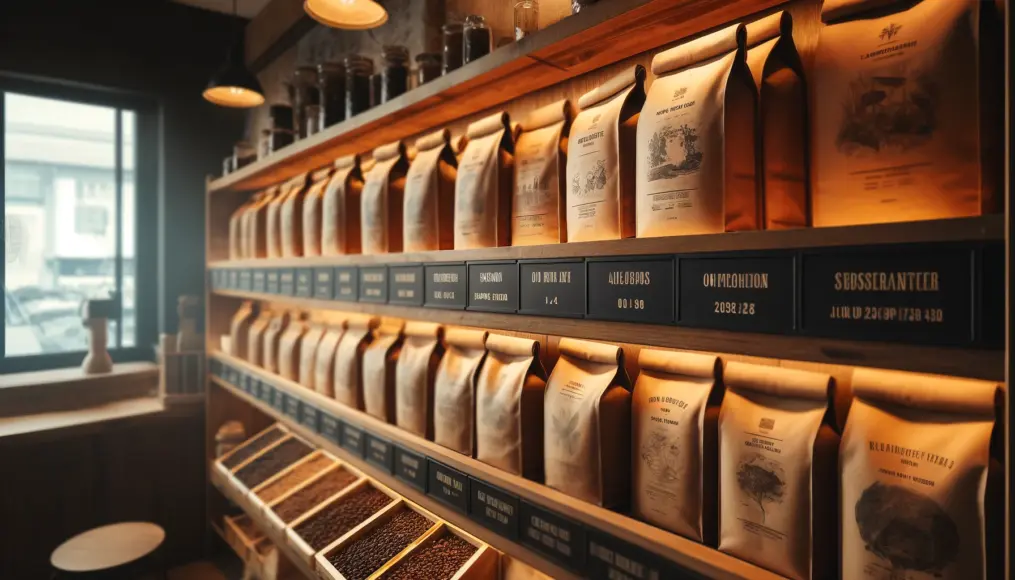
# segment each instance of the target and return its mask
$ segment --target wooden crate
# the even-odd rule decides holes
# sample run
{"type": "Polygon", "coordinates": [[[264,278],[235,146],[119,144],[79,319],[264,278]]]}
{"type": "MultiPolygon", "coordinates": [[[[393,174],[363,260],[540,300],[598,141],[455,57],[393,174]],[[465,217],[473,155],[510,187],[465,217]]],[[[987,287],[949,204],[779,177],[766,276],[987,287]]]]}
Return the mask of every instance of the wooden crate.
{"type": "MultiPolygon", "coordinates": [[[[355,529],[316,554],[315,558],[316,562],[315,571],[320,580],[346,580],[344,576],[333,566],[329,560],[330,555],[352,544],[376,528],[388,522],[392,517],[405,510],[411,510],[421,514],[431,521],[432,525],[418,538],[413,541],[401,552],[392,557],[389,561],[397,560],[404,553],[410,551],[415,544],[421,541],[438,528],[441,522],[440,518],[417,505],[406,500],[402,499],[390,505],[355,529]]],[[[378,570],[383,569],[388,563],[384,563],[378,570]]]]}
{"type": "Polygon", "coordinates": [[[302,575],[292,562],[286,557],[281,552],[269,538],[264,538],[255,545],[251,559],[245,562],[245,578],[260,580],[292,580],[303,579],[302,575]]]}
{"type": "Polygon", "coordinates": [[[380,580],[388,577],[390,572],[401,562],[409,560],[416,553],[427,547],[433,542],[449,534],[457,536],[477,547],[477,551],[463,564],[452,578],[452,580],[487,580],[493,578],[498,578],[500,552],[464,531],[445,522],[441,522],[420,539],[409,549],[404,551],[383,567],[370,576],[367,580],[380,580]]]}
{"type": "Polygon", "coordinates": [[[240,524],[241,521],[251,521],[251,519],[247,514],[224,518],[224,534],[225,540],[239,557],[241,559],[246,561],[256,554],[256,544],[261,540],[265,538],[263,532],[256,536],[252,537],[248,536],[240,524]]]}
{"type": "Polygon", "coordinates": [[[265,454],[291,439],[296,437],[291,434],[284,436],[267,446],[244,461],[231,470],[226,470],[226,477],[236,489],[240,496],[246,499],[249,490],[246,485],[239,480],[235,475],[242,469],[255,461],[265,454]]]}
{"type": "MultiPolygon", "coordinates": [[[[262,483],[247,491],[247,497],[248,501],[258,512],[262,512],[265,503],[258,495],[261,491],[287,475],[305,463],[314,460],[323,456],[330,458],[335,462],[337,459],[323,451],[318,449],[283,469],[262,483]]],[[[324,469],[330,468],[330,465],[324,469]]]]}
{"type": "MultiPolygon", "coordinates": [[[[213,475],[217,472],[221,475],[228,479],[232,472],[240,468],[260,453],[254,455],[235,467],[231,469],[224,466],[223,462],[256,439],[260,436],[274,429],[280,430],[288,436],[289,431],[283,424],[276,423],[253,435],[221,457],[215,459],[211,470],[213,475]]],[[[286,436],[282,436],[276,443],[286,438],[286,436]]]]}
{"type": "Polygon", "coordinates": [[[295,520],[284,521],[274,512],[274,507],[313,483],[338,469],[345,469],[356,475],[357,479],[322,502],[326,502],[363,480],[365,476],[360,471],[338,460],[336,464],[323,471],[305,482],[289,490],[286,494],[267,504],[262,504],[261,519],[269,529],[278,537],[284,536],[286,528],[295,520]]]}
{"type": "Polygon", "coordinates": [[[342,540],[355,532],[370,522],[394,503],[402,498],[394,492],[377,482],[363,477],[355,483],[347,487],[331,498],[322,503],[288,525],[285,533],[288,544],[303,560],[309,568],[313,569],[315,564],[315,554],[319,551],[314,549],[308,544],[296,533],[295,528],[317,516],[319,512],[334,504],[342,502],[347,497],[367,487],[373,487],[381,491],[390,497],[392,501],[380,510],[335,540],[342,540]]]}

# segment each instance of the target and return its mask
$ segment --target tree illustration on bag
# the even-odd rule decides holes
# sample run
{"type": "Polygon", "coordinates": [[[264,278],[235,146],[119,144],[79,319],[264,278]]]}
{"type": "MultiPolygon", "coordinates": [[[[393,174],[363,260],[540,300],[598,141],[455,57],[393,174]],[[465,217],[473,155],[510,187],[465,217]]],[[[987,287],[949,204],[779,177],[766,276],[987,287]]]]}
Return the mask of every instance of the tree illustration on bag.
{"type": "Polygon", "coordinates": [[[649,140],[649,151],[648,162],[650,169],[647,177],[648,181],[654,181],[660,179],[668,179],[696,172],[700,169],[703,157],[696,144],[699,139],[696,129],[691,127],[685,123],[679,127],[665,126],[656,131],[649,140]],[[683,158],[675,164],[673,158],[669,153],[670,142],[675,142],[683,149],[683,158]]]}
{"type": "Polygon", "coordinates": [[[769,503],[781,503],[785,493],[785,476],[781,465],[776,461],[768,459],[759,453],[754,453],[744,457],[738,465],[737,474],[737,484],[741,491],[751,500],[757,504],[761,511],[761,523],[765,523],[767,512],[765,505],[769,503]]]}

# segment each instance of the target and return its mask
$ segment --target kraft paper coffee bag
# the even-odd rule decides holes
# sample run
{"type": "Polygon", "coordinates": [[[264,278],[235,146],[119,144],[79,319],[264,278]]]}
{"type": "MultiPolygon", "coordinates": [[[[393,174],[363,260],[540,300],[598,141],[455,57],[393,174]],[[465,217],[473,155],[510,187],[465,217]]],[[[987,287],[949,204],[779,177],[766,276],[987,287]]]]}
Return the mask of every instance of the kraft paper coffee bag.
{"type": "Polygon", "coordinates": [[[454,249],[464,249],[506,246],[510,244],[510,220],[514,159],[514,142],[509,117],[506,112],[498,112],[469,125],[467,132],[468,142],[460,160],[455,188],[454,249]]]}
{"type": "Polygon", "coordinates": [[[265,192],[259,192],[242,204],[231,214],[229,222],[229,230],[228,255],[229,259],[234,260],[246,258],[247,245],[243,237],[244,229],[243,225],[246,219],[247,213],[260,202],[265,194],[265,192]]]}
{"type": "Polygon", "coordinates": [[[360,213],[363,184],[359,155],[349,155],[334,161],[334,171],[324,191],[322,198],[322,232],[321,251],[323,255],[359,254],[361,247],[361,226],[360,213]]]}
{"type": "Polygon", "coordinates": [[[330,320],[321,339],[316,354],[314,376],[314,390],[322,395],[330,398],[334,398],[334,383],[336,351],[345,330],[345,320],[330,320]]]}
{"type": "Polygon", "coordinates": [[[655,55],[652,61],[652,72],[657,76],[650,89],[638,124],[636,162],[637,186],[637,237],[647,237],[711,233],[758,229],[760,216],[755,160],[756,88],[744,59],[745,28],[740,24],[735,24],[655,55]]]}
{"type": "Polygon", "coordinates": [[[539,342],[527,338],[490,334],[486,343],[488,353],[480,371],[476,393],[476,459],[510,473],[541,482],[543,473],[543,418],[546,375],[539,358],[539,342]]]}
{"type": "Polygon", "coordinates": [[[366,176],[362,197],[361,217],[362,225],[362,250],[364,254],[393,253],[402,252],[403,197],[409,163],[404,143],[399,141],[376,148],[373,153],[375,164],[366,176]]]}
{"type": "Polygon", "coordinates": [[[406,180],[403,216],[405,221],[403,231],[404,238],[403,249],[407,252],[454,249],[454,208],[455,186],[458,162],[450,143],[450,133],[446,128],[420,138],[416,142],[417,153],[409,169],[406,180]]]}
{"type": "Polygon", "coordinates": [[[246,352],[247,356],[247,361],[256,366],[265,366],[264,360],[264,336],[269,326],[271,321],[274,317],[274,313],[267,307],[262,307],[258,316],[251,324],[248,333],[247,348],[246,352]]]}
{"type": "Polygon", "coordinates": [[[315,381],[316,375],[316,363],[319,346],[327,329],[326,323],[321,320],[311,320],[307,326],[306,332],[301,339],[299,346],[300,356],[298,374],[298,383],[309,389],[316,389],[315,381]]]}
{"type": "Polygon", "coordinates": [[[263,334],[262,345],[262,365],[265,370],[271,373],[279,373],[279,365],[280,338],[284,331],[288,327],[290,320],[290,314],[287,310],[274,313],[266,329],[263,334]]]}
{"type": "Polygon", "coordinates": [[[515,147],[516,158],[511,233],[512,245],[519,246],[566,242],[566,208],[565,201],[568,136],[574,111],[570,101],[563,100],[540,108],[530,114],[521,125],[523,129],[515,147]]]}
{"type": "Polygon", "coordinates": [[[984,155],[983,138],[994,128],[983,106],[993,98],[981,85],[995,72],[985,68],[979,52],[995,52],[995,44],[982,45],[981,27],[992,3],[973,0],[926,0],[918,3],[877,0],[826,0],[822,7],[822,26],[815,60],[813,154],[814,189],[813,220],[815,227],[973,216],[995,210],[995,192],[981,163],[984,155]]]}
{"type": "Polygon", "coordinates": [[[377,324],[377,318],[366,315],[354,315],[347,318],[346,329],[339,342],[334,359],[334,370],[333,387],[335,399],[339,402],[355,409],[363,410],[364,406],[363,397],[363,382],[362,371],[363,353],[373,338],[372,330],[377,324]]]}
{"type": "Polygon", "coordinates": [[[567,190],[566,194],[566,219],[567,241],[574,242],[627,238],[635,235],[635,155],[630,154],[635,151],[639,114],[645,101],[644,83],[646,72],[642,65],[636,65],[609,79],[599,87],[583,95],[579,100],[579,112],[572,123],[566,167],[567,190]]]}
{"type": "Polygon", "coordinates": [[[631,404],[630,381],[624,366],[623,350],[616,345],[565,338],[561,338],[559,345],[560,356],[547,382],[544,413],[545,476],[547,485],[571,496],[603,507],[618,507],[628,503],[630,486],[631,444],[631,404]]]}
{"type": "Polygon", "coordinates": [[[444,351],[442,343],[443,329],[441,325],[434,323],[411,321],[405,325],[405,338],[398,360],[396,370],[396,423],[398,427],[427,439],[433,439],[434,423],[434,386],[438,368],[444,351]]]}
{"type": "Polygon", "coordinates": [[[395,379],[397,363],[402,346],[404,321],[396,319],[384,319],[374,332],[374,338],[364,352],[362,367],[364,398],[364,408],[367,413],[389,423],[395,424],[395,379]]]}
{"type": "Polygon", "coordinates": [[[226,354],[249,360],[248,352],[247,352],[249,332],[251,326],[257,318],[259,314],[259,304],[252,301],[244,301],[231,319],[230,332],[232,352],[226,354]]]}
{"type": "Polygon", "coordinates": [[[995,398],[1000,390],[997,384],[984,381],[869,369],[856,369],[852,382],[854,397],[843,434],[840,455],[841,469],[842,579],[903,578],[910,580],[960,580],[1001,577],[996,569],[988,574],[986,517],[1003,504],[987,505],[985,499],[996,492],[988,481],[991,439],[995,418],[995,398]]]}
{"type": "Polygon", "coordinates": [[[764,223],[766,229],[783,229],[809,226],[807,136],[808,103],[802,65],[793,38],[792,19],[789,12],[781,11],[747,24],[747,63],[759,92],[758,118],[759,122],[758,145],[760,173],[757,180],[762,184],[764,223]]]}
{"type": "Polygon", "coordinates": [[[330,180],[332,168],[315,171],[311,176],[311,183],[303,199],[302,226],[303,238],[302,242],[303,256],[311,257],[321,255],[321,250],[323,230],[323,194],[330,180]]]}
{"type": "Polygon", "coordinates": [[[245,249],[243,253],[245,258],[256,259],[268,257],[268,248],[267,233],[268,227],[267,216],[272,203],[280,194],[280,186],[275,186],[268,189],[256,204],[252,205],[246,213],[241,223],[241,235],[244,241],[245,249]]]}
{"type": "Polygon", "coordinates": [[[299,369],[301,357],[300,348],[302,344],[302,339],[308,329],[306,318],[306,313],[294,313],[288,325],[279,338],[278,357],[278,374],[289,380],[297,381],[299,377],[299,369]]]}
{"type": "Polygon", "coordinates": [[[725,369],[724,378],[726,388],[719,419],[720,501],[719,550],[792,579],[805,580],[834,577],[836,520],[835,515],[838,436],[832,428],[834,413],[829,402],[832,398],[832,378],[827,374],[779,367],[730,362],[725,369]]]}
{"type": "Polygon", "coordinates": [[[282,257],[301,257],[303,253],[303,235],[302,230],[303,202],[307,187],[308,174],[303,174],[289,181],[289,192],[282,201],[280,214],[281,232],[281,249],[282,257]]]}
{"type": "Polygon", "coordinates": [[[638,356],[639,373],[632,396],[633,458],[632,516],[699,542],[715,545],[718,514],[718,416],[722,393],[719,383],[721,364],[716,355],[646,349],[642,349],[638,356]]]}
{"type": "Polygon", "coordinates": [[[486,356],[487,331],[453,328],[446,331],[445,341],[447,349],[440,363],[435,380],[434,405],[434,442],[471,457],[475,450],[475,390],[480,369],[486,356]]]}

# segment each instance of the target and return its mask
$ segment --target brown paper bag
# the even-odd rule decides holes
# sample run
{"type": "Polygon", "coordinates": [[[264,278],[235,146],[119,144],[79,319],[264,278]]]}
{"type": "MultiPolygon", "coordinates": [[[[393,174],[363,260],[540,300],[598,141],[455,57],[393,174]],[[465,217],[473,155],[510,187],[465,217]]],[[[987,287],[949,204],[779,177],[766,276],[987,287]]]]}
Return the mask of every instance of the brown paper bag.
{"type": "Polygon", "coordinates": [[[302,174],[288,181],[289,191],[282,202],[280,214],[281,232],[281,249],[282,257],[299,257],[303,256],[302,243],[303,239],[302,228],[303,202],[307,187],[308,174],[302,174]]]}
{"type": "Polygon", "coordinates": [[[248,359],[247,347],[250,328],[258,316],[259,312],[259,304],[252,301],[244,301],[231,319],[230,332],[232,352],[226,353],[241,358],[248,359]]]}
{"type": "Polygon", "coordinates": [[[407,174],[403,213],[404,219],[404,251],[408,252],[453,249],[454,245],[453,229],[455,184],[458,162],[450,143],[450,133],[446,128],[416,140],[417,153],[407,174]]]}
{"type": "Polygon", "coordinates": [[[326,330],[319,343],[315,359],[314,384],[315,391],[322,395],[330,398],[334,398],[334,382],[336,351],[345,330],[345,320],[331,321],[327,326],[326,330]]]}
{"type": "Polygon", "coordinates": [[[534,481],[542,481],[543,469],[543,418],[546,375],[539,358],[539,342],[531,339],[494,334],[490,334],[486,343],[488,353],[479,375],[476,394],[476,458],[480,461],[534,481]]]}
{"type": "Polygon", "coordinates": [[[815,227],[973,216],[995,210],[995,192],[981,166],[982,137],[992,126],[985,122],[983,104],[989,102],[990,94],[982,91],[981,30],[991,3],[972,0],[930,0],[917,3],[879,0],[826,0],[822,7],[822,27],[815,57],[813,160],[814,181],[813,220],[815,227]]]}
{"type": "Polygon", "coordinates": [[[834,577],[835,537],[837,526],[835,518],[838,436],[833,430],[832,379],[828,374],[769,366],[730,362],[725,369],[724,378],[726,388],[719,419],[720,501],[719,550],[792,579],[813,579],[834,577]]]}
{"type": "Polygon", "coordinates": [[[407,155],[404,143],[397,141],[375,149],[373,153],[375,164],[366,176],[362,197],[361,217],[362,227],[362,250],[364,254],[393,253],[402,252],[403,197],[410,158],[407,155]]]}
{"type": "Polygon", "coordinates": [[[346,329],[339,342],[334,359],[334,368],[333,387],[335,399],[339,402],[355,409],[363,410],[363,383],[361,370],[363,354],[373,337],[371,332],[378,322],[376,317],[365,315],[351,315],[346,322],[346,329]]]}
{"type": "Polygon", "coordinates": [[[246,352],[247,356],[247,361],[256,366],[265,366],[264,360],[264,338],[271,321],[274,317],[274,313],[268,308],[262,307],[258,316],[251,324],[248,333],[247,348],[246,352]]]}
{"type": "Polygon", "coordinates": [[[280,195],[280,186],[273,186],[267,190],[257,203],[251,206],[241,222],[241,236],[245,243],[244,257],[250,259],[268,258],[267,247],[267,215],[272,202],[280,195]]]}
{"type": "Polygon", "coordinates": [[[242,204],[231,214],[229,222],[229,232],[228,255],[229,259],[234,260],[247,258],[247,245],[243,236],[244,230],[244,224],[248,212],[259,203],[265,194],[265,192],[259,192],[242,204]]]}
{"type": "Polygon", "coordinates": [[[266,329],[263,334],[262,347],[262,366],[267,372],[274,373],[278,373],[280,339],[282,334],[289,324],[290,320],[290,314],[287,310],[274,313],[266,329]]]}
{"type": "Polygon", "coordinates": [[[395,384],[396,366],[402,346],[404,321],[397,319],[384,319],[374,332],[374,338],[364,352],[362,366],[364,409],[368,414],[392,424],[395,424],[395,384]]]}
{"type": "Polygon", "coordinates": [[[638,359],[640,371],[632,396],[633,458],[632,516],[694,540],[716,545],[718,464],[717,459],[718,415],[722,392],[719,385],[720,361],[716,355],[646,349],[641,349],[638,359]]]}
{"type": "Polygon", "coordinates": [[[567,242],[567,237],[565,201],[568,136],[574,111],[570,101],[563,100],[540,108],[530,114],[521,125],[524,129],[517,141],[515,148],[516,156],[514,190],[512,210],[512,245],[519,246],[567,242]]]}
{"type": "Polygon", "coordinates": [[[301,357],[300,347],[302,346],[302,339],[308,330],[305,313],[296,312],[292,315],[288,324],[279,339],[278,374],[289,380],[297,381],[299,377],[299,369],[301,357]]]}
{"type": "Polygon", "coordinates": [[[434,420],[433,404],[435,378],[444,350],[441,342],[443,335],[443,327],[435,323],[411,321],[405,325],[405,339],[398,360],[396,370],[396,426],[427,439],[433,440],[434,420]]]}
{"type": "Polygon", "coordinates": [[[488,333],[484,330],[453,328],[446,331],[445,339],[447,349],[441,361],[435,378],[434,401],[434,442],[471,457],[475,449],[475,392],[478,375],[486,355],[485,344],[488,333]]]}
{"type": "Polygon", "coordinates": [[[630,381],[624,366],[623,350],[617,345],[563,338],[559,342],[560,356],[547,382],[544,415],[545,474],[547,485],[573,497],[606,507],[620,507],[628,502],[630,485],[631,445],[631,406],[630,381]]]}
{"type": "Polygon", "coordinates": [[[333,162],[335,169],[322,195],[322,255],[360,254],[361,245],[361,228],[360,213],[363,182],[360,161],[359,155],[348,155],[333,162]]]}
{"type": "Polygon", "coordinates": [[[311,184],[306,193],[303,200],[302,223],[302,242],[303,256],[313,257],[321,255],[322,234],[323,199],[324,191],[330,181],[332,167],[316,171],[311,176],[311,184]]]}
{"type": "Polygon", "coordinates": [[[317,352],[324,335],[327,330],[327,326],[324,321],[316,320],[309,323],[307,329],[300,342],[299,347],[300,357],[298,375],[298,383],[309,389],[315,389],[317,352]]]}
{"type": "Polygon", "coordinates": [[[597,88],[583,95],[579,100],[580,111],[572,123],[566,167],[567,189],[566,196],[567,210],[566,225],[568,242],[618,239],[635,236],[635,156],[630,154],[635,148],[639,113],[645,101],[644,83],[646,71],[641,65],[635,65],[610,79],[597,88]]]}
{"type": "Polygon", "coordinates": [[[637,154],[637,237],[649,237],[712,233],[757,229],[760,217],[755,160],[756,88],[744,59],[745,28],[735,24],[655,55],[652,61],[652,71],[657,77],[648,93],[644,109],[638,123],[637,154]]]}
{"type": "Polygon", "coordinates": [[[1001,576],[988,573],[986,514],[1002,505],[986,505],[986,499],[993,491],[988,485],[991,439],[995,418],[995,399],[1000,387],[991,382],[857,368],[852,379],[854,398],[843,434],[840,456],[841,467],[842,579],[888,578],[961,580],[1001,576]]]}
{"type": "Polygon", "coordinates": [[[747,25],[747,63],[759,92],[758,122],[759,182],[764,193],[763,214],[766,229],[784,229],[809,226],[810,222],[807,166],[807,95],[803,74],[803,67],[793,39],[792,19],[789,12],[780,11],[747,25]]]}
{"type": "Polygon", "coordinates": [[[484,248],[510,245],[510,218],[513,176],[514,146],[509,115],[505,112],[498,112],[470,124],[467,131],[468,142],[462,155],[455,185],[454,232],[454,249],[484,248]]]}

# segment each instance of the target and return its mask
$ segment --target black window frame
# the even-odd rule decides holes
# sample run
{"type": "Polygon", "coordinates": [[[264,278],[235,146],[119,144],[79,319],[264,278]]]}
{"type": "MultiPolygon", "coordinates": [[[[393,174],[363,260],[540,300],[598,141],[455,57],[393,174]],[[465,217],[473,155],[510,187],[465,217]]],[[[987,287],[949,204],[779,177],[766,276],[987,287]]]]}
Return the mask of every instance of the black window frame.
{"type": "MultiPolygon", "coordinates": [[[[0,211],[0,225],[4,234],[0,239],[0,248],[6,257],[6,215],[5,94],[12,93],[115,108],[115,193],[116,197],[115,234],[116,238],[115,285],[122,302],[123,262],[123,219],[122,122],[124,110],[135,114],[134,152],[134,212],[135,216],[134,255],[134,312],[135,326],[134,347],[113,347],[123,341],[122,307],[116,326],[116,336],[109,336],[109,352],[114,363],[136,361],[154,360],[154,346],[157,341],[158,261],[158,208],[161,137],[161,103],[155,98],[144,94],[111,90],[105,88],[4,73],[0,70],[0,211]]],[[[5,334],[0,334],[0,375],[80,366],[86,350],[5,357],[5,334]]],[[[6,258],[0,264],[0,278],[4,283],[1,291],[6,294],[6,258]]],[[[6,325],[6,307],[3,320],[6,325]]]]}

